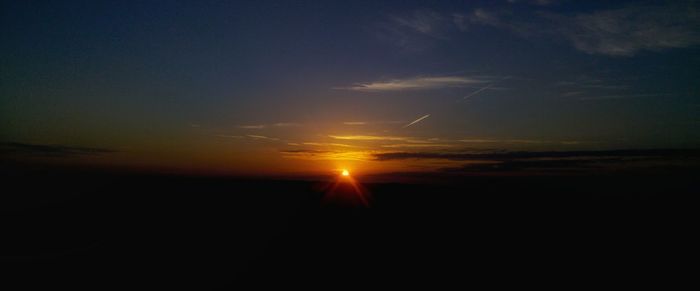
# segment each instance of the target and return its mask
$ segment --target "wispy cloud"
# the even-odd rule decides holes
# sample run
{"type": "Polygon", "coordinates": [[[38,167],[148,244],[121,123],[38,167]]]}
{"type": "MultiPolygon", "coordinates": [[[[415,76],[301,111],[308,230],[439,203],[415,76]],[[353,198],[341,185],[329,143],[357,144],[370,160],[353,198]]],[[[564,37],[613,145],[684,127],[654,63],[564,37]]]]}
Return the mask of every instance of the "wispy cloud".
{"type": "Polygon", "coordinates": [[[375,153],[374,156],[378,161],[394,160],[417,159],[437,159],[459,161],[489,160],[494,161],[521,159],[542,159],[547,158],[551,159],[591,157],[671,157],[700,157],[700,150],[680,149],[630,149],[628,150],[611,150],[589,151],[518,151],[514,152],[506,151],[489,151],[473,152],[455,153],[433,152],[397,152],[375,153]]]}
{"type": "Polygon", "coordinates": [[[287,122],[278,122],[280,123],[266,124],[241,125],[236,126],[241,129],[262,129],[274,127],[298,127],[303,125],[301,123],[287,122]]]}
{"type": "Polygon", "coordinates": [[[301,123],[287,122],[280,122],[278,123],[272,124],[272,126],[277,127],[298,127],[303,125],[301,123]]]}
{"type": "Polygon", "coordinates": [[[368,161],[372,159],[371,153],[367,151],[338,151],[320,150],[301,149],[297,150],[284,150],[280,152],[284,158],[298,159],[309,160],[325,160],[348,161],[368,161]]]}
{"type": "Polygon", "coordinates": [[[457,13],[453,14],[453,22],[456,27],[461,31],[465,31],[469,30],[471,26],[476,25],[486,25],[495,26],[499,27],[504,25],[497,14],[491,12],[487,10],[481,8],[477,8],[470,13],[457,13]]]}
{"type": "Polygon", "coordinates": [[[540,10],[533,14],[523,13],[514,13],[510,10],[491,10],[484,8],[477,8],[469,12],[452,14],[452,22],[454,27],[463,32],[479,26],[488,26],[508,31],[522,37],[558,38],[566,40],[576,49],[584,53],[616,57],[633,56],[645,51],[656,52],[669,49],[690,47],[700,44],[700,13],[696,1],[671,1],[657,5],[636,5],[615,9],[576,14],[564,14],[540,10]]]}
{"type": "Polygon", "coordinates": [[[530,144],[536,144],[545,143],[546,141],[539,140],[519,139],[460,139],[459,142],[468,143],[501,143],[499,144],[508,143],[530,144]]]}
{"type": "Polygon", "coordinates": [[[556,31],[569,40],[576,49],[589,54],[599,54],[613,56],[632,56],[642,51],[658,51],[666,49],[688,47],[700,43],[700,33],[696,27],[700,27],[700,15],[696,5],[692,4],[686,5],[672,3],[667,5],[651,6],[633,6],[612,10],[607,10],[567,17],[560,15],[549,15],[550,19],[555,20],[558,26],[556,31]]]}
{"type": "Polygon", "coordinates": [[[406,137],[394,136],[384,136],[364,135],[330,135],[328,136],[334,139],[347,140],[371,141],[379,141],[377,140],[386,141],[402,141],[407,139],[406,137]]]}
{"type": "Polygon", "coordinates": [[[400,136],[393,136],[371,135],[329,135],[330,138],[341,140],[364,141],[384,141],[382,142],[392,141],[396,142],[397,141],[401,142],[414,143],[433,143],[429,140],[420,139],[412,137],[400,136]]]}
{"type": "Polygon", "coordinates": [[[497,15],[490,12],[486,10],[481,8],[477,8],[470,14],[468,18],[471,22],[476,23],[487,25],[498,26],[503,25],[500,19],[497,15]]]}
{"type": "Polygon", "coordinates": [[[593,143],[589,141],[567,140],[549,140],[527,139],[498,139],[470,138],[465,139],[460,139],[456,141],[469,144],[534,144],[548,144],[571,145],[576,145],[584,143],[593,143]]]}
{"type": "Polygon", "coordinates": [[[264,140],[277,141],[280,139],[271,137],[259,135],[246,135],[247,137],[255,139],[264,140]]]}
{"type": "Polygon", "coordinates": [[[348,122],[343,122],[344,125],[348,125],[357,126],[367,125],[368,123],[369,122],[359,121],[350,121],[348,122]]]}
{"type": "Polygon", "coordinates": [[[0,150],[3,154],[39,157],[64,157],[107,154],[118,152],[117,150],[103,148],[81,147],[62,145],[31,144],[14,142],[4,142],[0,144],[0,150]]]}
{"type": "Polygon", "coordinates": [[[384,121],[378,120],[374,120],[376,121],[349,121],[343,122],[343,125],[354,126],[364,126],[368,125],[385,124],[401,124],[406,122],[404,121],[392,120],[384,121]]]}
{"type": "Polygon", "coordinates": [[[389,148],[440,148],[455,147],[455,145],[453,144],[439,143],[404,143],[400,144],[389,144],[383,145],[380,147],[389,148]]]}
{"type": "Polygon", "coordinates": [[[439,35],[444,17],[439,13],[429,10],[416,10],[411,15],[399,16],[392,16],[391,18],[392,22],[398,26],[406,28],[411,31],[417,33],[435,37],[439,37],[439,35]]]}
{"type": "Polygon", "coordinates": [[[463,173],[486,174],[495,172],[502,173],[516,173],[520,172],[537,173],[554,173],[558,174],[567,173],[599,173],[606,170],[635,169],[645,168],[658,170],[663,168],[674,169],[685,167],[697,169],[700,165],[700,150],[688,149],[630,149],[626,150],[572,151],[521,151],[517,152],[501,151],[442,152],[386,152],[373,154],[376,161],[386,161],[409,160],[442,161],[450,166],[440,169],[441,172],[453,173],[463,173]]]}
{"type": "Polygon", "coordinates": [[[578,100],[585,101],[601,100],[622,99],[638,98],[649,97],[653,97],[664,96],[664,94],[615,94],[611,95],[604,95],[594,96],[582,97],[578,100]]]}
{"type": "Polygon", "coordinates": [[[315,146],[324,147],[354,147],[356,146],[346,144],[336,143],[328,143],[310,142],[304,142],[303,145],[315,146]]]}
{"type": "Polygon", "coordinates": [[[261,129],[266,128],[266,125],[239,125],[238,128],[245,129],[261,129]]]}
{"type": "Polygon", "coordinates": [[[225,138],[229,138],[240,139],[244,138],[244,136],[238,135],[229,135],[223,134],[219,134],[215,136],[218,136],[216,137],[225,138]]]}
{"type": "Polygon", "coordinates": [[[406,52],[420,52],[430,48],[438,41],[449,38],[449,33],[453,28],[448,17],[443,16],[442,14],[431,10],[417,10],[407,14],[390,16],[387,20],[374,27],[372,32],[380,39],[396,45],[406,52]]]}
{"type": "Polygon", "coordinates": [[[591,90],[624,90],[631,88],[627,85],[618,83],[622,80],[603,80],[599,78],[593,78],[586,76],[581,76],[574,80],[559,81],[555,85],[558,87],[573,89],[576,91],[591,90]]]}
{"type": "Polygon", "coordinates": [[[561,89],[560,97],[575,98],[581,101],[624,99],[664,96],[668,94],[657,92],[640,91],[627,83],[630,79],[626,78],[600,79],[600,77],[594,78],[586,76],[582,76],[577,79],[557,82],[555,86],[561,89]]]}
{"type": "Polygon", "coordinates": [[[417,90],[434,89],[438,89],[454,87],[465,87],[486,82],[487,81],[471,77],[459,76],[434,76],[432,77],[419,77],[403,79],[395,79],[387,81],[380,81],[368,83],[362,83],[354,86],[338,89],[345,89],[349,90],[373,92],[388,91],[417,90]]]}
{"type": "Polygon", "coordinates": [[[453,14],[453,23],[459,30],[464,32],[469,30],[472,26],[476,27],[483,26],[489,26],[513,32],[521,36],[529,36],[542,33],[542,27],[539,27],[531,21],[533,19],[522,20],[513,17],[512,11],[506,10],[502,10],[498,12],[483,8],[476,8],[470,12],[464,13],[457,13],[453,14]]]}

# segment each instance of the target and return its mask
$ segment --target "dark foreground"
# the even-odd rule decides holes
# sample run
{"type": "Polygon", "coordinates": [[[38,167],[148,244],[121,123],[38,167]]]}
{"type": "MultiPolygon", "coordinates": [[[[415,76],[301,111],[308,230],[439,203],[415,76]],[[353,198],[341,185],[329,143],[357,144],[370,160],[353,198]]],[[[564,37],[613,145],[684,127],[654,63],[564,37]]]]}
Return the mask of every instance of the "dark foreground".
{"type": "Polygon", "coordinates": [[[696,228],[690,228],[690,197],[700,190],[694,173],[658,176],[516,177],[467,177],[439,185],[381,184],[366,185],[374,200],[370,208],[321,203],[323,182],[251,180],[193,177],[40,171],[4,172],[1,211],[3,284],[88,287],[236,287],[243,284],[270,285],[337,286],[352,285],[370,287],[377,282],[392,284],[457,284],[468,286],[607,286],[608,279],[622,285],[655,283],[670,284],[691,273],[682,262],[690,260],[686,247],[696,228]]]}

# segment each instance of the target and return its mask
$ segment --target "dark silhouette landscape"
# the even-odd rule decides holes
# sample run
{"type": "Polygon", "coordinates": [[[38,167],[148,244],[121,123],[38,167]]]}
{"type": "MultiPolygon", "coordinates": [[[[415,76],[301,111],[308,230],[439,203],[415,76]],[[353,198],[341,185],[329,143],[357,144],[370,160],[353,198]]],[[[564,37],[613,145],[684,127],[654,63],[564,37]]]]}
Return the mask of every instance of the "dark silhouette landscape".
{"type": "MultiPolygon", "coordinates": [[[[5,180],[2,201],[2,263],[11,267],[4,276],[30,286],[119,286],[188,287],[192,288],[237,286],[241,283],[328,286],[382,282],[459,283],[465,285],[519,286],[525,284],[593,284],[604,279],[650,281],[676,269],[675,260],[686,256],[683,246],[692,232],[688,227],[691,212],[688,200],[698,193],[698,172],[664,174],[610,174],[575,176],[467,176],[430,184],[412,183],[373,183],[364,185],[372,200],[369,208],[348,199],[324,201],[324,184],[334,177],[320,177],[316,180],[281,180],[124,173],[33,166],[22,170],[4,169],[5,180]]],[[[353,195],[353,191],[341,189],[336,195],[353,195]]]]}

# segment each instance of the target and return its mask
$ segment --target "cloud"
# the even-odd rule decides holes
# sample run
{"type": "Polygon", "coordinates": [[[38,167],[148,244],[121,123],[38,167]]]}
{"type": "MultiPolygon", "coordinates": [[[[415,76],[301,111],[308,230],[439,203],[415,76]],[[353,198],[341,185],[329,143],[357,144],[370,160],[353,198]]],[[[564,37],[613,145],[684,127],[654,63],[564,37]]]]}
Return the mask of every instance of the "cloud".
{"type": "Polygon", "coordinates": [[[264,140],[276,141],[280,139],[277,138],[269,137],[268,136],[256,135],[246,135],[247,137],[255,139],[264,140]]]}
{"type": "Polygon", "coordinates": [[[700,150],[688,149],[630,149],[626,150],[611,150],[589,151],[517,151],[513,152],[507,151],[472,152],[456,153],[432,152],[397,152],[375,153],[374,156],[376,160],[381,161],[397,160],[416,159],[437,159],[457,161],[499,161],[521,159],[552,159],[594,157],[659,157],[700,157],[700,150]]]}
{"type": "Polygon", "coordinates": [[[0,151],[4,154],[9,154],[29,156],[40,157],[65,157],[91,155],[99,155],[119,152],[112,149],[100,148],[80,147],[61,145],[30,144],[14,142],[4,142],[0,144],[0,151]]]}
{"type": "Polygon", "coordinates": [[[441,148],[448,147],[453,147],[456,145],[450,144],[440,144],[434,143],[436,144],[428,143],[407,143],[403,144],[389,144],[383,145],[380,147],[391,148],[434,148],[443,147],[441,148]]]}
{"type": "Polygon", "coordinates": [[[303,145],[316,146],[322,146],[329,147],[327,146],[334,147],[354,147],[356,146],[346,144],[336,143],[327,143],[309,142],[304,142],[303,145]]]}
{"type": "Polygon", "coordinates": [[[466,31],[473,25],[486,25],[500,27],[504,25],[496,14],[482,8],[478,8],[467,14],[457,13],[453,14],[453,22],[457,29],[461,31],[466,31]]]}
{"type": "Polygon", "coordinates": [[[299,123],[287,122],[278,122],[280,123],[268,124],[261,124],[245,125],[241,125],[237,126],[238,128],[245,129],[263,129],[271,127],[296,127],[301,126],[303,125],[299,123]]]}
{"type": "Polygon", "coordinates": [[[458,141],[466,143],[501,143],[502,141],[503,140],[491,139],[460,139],[462,140],[458,140],[458,141]]]}
{"type": "Polygon", "coordinates": [[[485,25],[498,26],[502,25],[501,21],[498,16],[484,9],[477,8],[467,17],[471,22],[485,25]]]}
{"type": "Polygon", "coordinates": [[[343,122],[344,125],[353,126],[362,126],[376,124],[402,124],[406,122],[404,121],[392,120],[394,121],[351,121],[343,122]]]}
{"type": "Polygon", "coordinates": [[[481,144],[486,143],[511,144],[570,144],[580,144],[580,141],[567,141],[545,140],[521,139],[460,139],[459,142],[468,143],[477,143],[481,144]]]}
{"type": "Polygon", "coordinates": [[[279,152],[286,158],[296,159],[311,160],[330,160],[353,161],[367,161],[371,159],[370,153],[366,151],[334,151],[322,150],[302,149],[297,150],[284,150],[279,152]]]}
{"type": "Polygon", "coordinates": [[[424,160],[428,161],[443,160],[447,165],[454,164],[438,170],[444,173],[472,173],[513,172],[566,173],[599,173],[606,170],[617,170],[652,169],[657,170],[686,168],[687,169],[697,169],[700,165],[700,150],[694,149],[628,149],[626,150],[570,151],[522,151],[518,152],[500,151],[446,152],[386,152],[373,154],[376,161],[417,160],[424,160]]]}
{"type": "Polygon", "coordinates": [[[340,89],[371,92],[392,91],[415,90],[438,89],[457,87],[465,87],[486,82],[486,81],[474,78],[461,76],[436,76],[432,77],[420,77],[404,79],[395,79],[387,81],[381,81],[369,83],[363,83],[350,87],[340,89]]]}
{"type": "Polygon", "coordinates": [[[219,134],[215,136],[218,136],[216,137],[227,138],[233,138],[237,139],[244,138],[244,136],[234,135],[227,135],[223,134],[219,134]]]}
{"type": "Polygon", "coordinates": [[[407,139],[406,137],[394,136],[384,136],[362,135],[345,135],[341,136],[337,135],[330,135],[328,136],[334,139],[347,140],[371,141],[402,141],[407,139]]]}
{"type": "Polygon", "coordinates": [[[343,122],[344,125],[349,125],[358,126],[367,125],[368,123],[369,122],[359,121],[352,121],[350,122],[343,122]]]}
{"type": "Polygon", "coordinates": [[[321,154],[328,153],[331,151],[321,150],[316,150],[304,149],[300,149],[298,150],[284,150],[280,151],[280,153],[287,154],[321,154]]]}
{"type": "Polygon", "coordinates": [[[272,124],[272,126],[277,127],[298,127],[303,125],[299,123],[287,122],[282,122],[278,123],[272,124]]]}
{"type": "Polygon", "coordinates": [[[697,29],[700,25],[700,14],[695,4],[683,5],[675,4],[660,6],[633,6],[612,10],[599,11],[587,14],[581,14],[571,17],[559,15],[547,15],[550,19],[554,20],[557,27],[555,31],[570,41],[576,49],[589,54],[598,54],[612,56],[632,56],[642,51],[659,51],[674,48],[682,48],[697,45],[700,41],[700,34],[697,29]]]}
{"type": "Polygon", "coordinates": [[[648,97],[653,97],[664,96],[664,94],[615,94],[613,95],[602,95],[596,96],[582,97],[578,99],[581,101],[604,100],[619,99],[639,98],[648,97]]]}
{"type": "Polygon", "coordinates": [[[391,21],[399,27],[403,27],[413,32],[436,37],[438,36],[442,27],[444,20],[443,16],[435,11],[427,10],[418,10],[413,12],[413,14],[406,16],[392,16],[391,21]]]}
{"type": "Polygon", "coordinates": [[[239,125],[238,128],[245,129],[262,129],[266,127],[266,125],[239,125]]]}
{"type": "MultiPolygon", "coordinates": [[[[565,97],[574,97],[581,101],[594,100],[621,99],[662,96],[665,94],[653,93],[632,93],[632,87],[624,84],[617,84],[599,79],[583,76],[574,81],[561,81],[556,83],[555,85],[563,90],[560,96],[565,97]]],[[[611,80],[618,83],[621,80],[611,80]]]]}
{"type": "Polygon", "coordinates": [[[608,10],[601,10],[588,13],[572,14],[564,14],[538,10],[535,14],[524,12],[517,14],[509,10],[494,11],[481,8],[477,8],[468,13],[455,13],[452,17],[453,24],[459,31],[467,31],[473,26],[488,26],[506,30],[523,37],[557,38],[566,40],[576,49],[584,53],[617,57],[630,57],[644,51],[656,52],[676,48],[686,48],[700,43],[700,13],[694,1],[679,1],[664,5],[638,5],[608,10]]]}
{"type": "Polygon", "coordinates": [[[406,152],[373,152],[374,161],[381,162],[387,161],[391,162],[402,161],[416,165],[423,165],[427,168],[419,174],[423,176],[431,171],[436,175],[471,174],[517,174],[596,174],[623,171],[630,173],[637,171],[643,172],[656,171],[671,173],[677,173],[679,169],[686,171],[697,171],[700,167],[700,149],[626,149],[620,150],[562,151],[510,151],[478,150],[455,152],[434,150],[430,151],[406,152]]]}
{"type": "Polygon", "coordinates": [[[489,26],[505,30],[510,31],[520,36],[529,36],[537,34],[540,34],[543,28],[532,22],[532,18],[524,19],[515,18],[513,12],[508,10],[494,11],[482,8],[477,8],[468,13],[457,13],[453,14],[453,24],[462,32],[468,31],[471,26],[489,26]]]}
{"type": "Polygon", "coordinates": [[[470,163],[455,167],[449,167],[441,169],[442,172],[455,173],[479,173],[502,172],[537,171],[575,172],[577,172],[594,169],[598,169],[611,166],[622,161],[617,158],[589,158],[587,159],[559,159],[551,160],[547,159],[541,160],[515,160],[479,163],[470,163]]]}
{"type": "Polygon", "coordinates": [[[423,140],[411,137],[399,136],[389,136],[367,135],[329,135],[330,138],[342,140],[365,141],[396,141],[412,143],[433,143],[429,140],[423,140]]]}
{"type": "Polygon", "coordinates": [[[450,30],[454,29],[450,19],[437,12],[430,10],[417,10],[407,14],[390,16],[387,21],[379,24],[373,32],[378,38],[398,46],[404,51],[409,52],[418,52],[423,51],[433,46],[437,40],[449,39],[450,30]]]}

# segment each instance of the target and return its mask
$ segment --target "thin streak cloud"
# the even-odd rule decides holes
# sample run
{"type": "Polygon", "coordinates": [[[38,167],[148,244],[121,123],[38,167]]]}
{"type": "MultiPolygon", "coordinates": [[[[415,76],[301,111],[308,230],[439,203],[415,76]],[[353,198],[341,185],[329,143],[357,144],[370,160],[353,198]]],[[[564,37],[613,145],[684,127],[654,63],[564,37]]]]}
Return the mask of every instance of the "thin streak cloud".
{"type": "Polygon", "coordinates": [[[236,135],[232,135],[218,134],[220,135],[216,135],[216,137],[225,138],[233,138],[237,139],[244,138],[244,136],[236,135]]]}
{"type": "Polygon", "coordinates": [[[269,137],[268,136],[256,135],[246,135],[247,137],[255,139],[266,140],[276,141],[280,139],[277,138],[269,137]]]}
{"type": "Polygon", "coordinates": [[[456,145],[448,144],[441,144],[419,143],[407,143],[405,144],[391,144],[383,145],[380,147],[389,148],[440,148],[453,147],[456,145]]]}
{"type": "Polygon", "coordinates": [[[493,83],[491,83],[486,86],[475,91],[463,97],[462,99],[465,100],[478,94],[481,92],[490,88],[495,84],[493,83]]]}
{"type": "Polygon", "coordinates": [[[431,116],[429,115],[431,114],[427,114],[423,116],[402,127],[402,128],[406,128],[423,120],[431,116]]]}
{"type": "Polygon", "coordinates": [[[245,129],[262,129],[266,127],[265,125],[239,125],[238,128],[245,129]]]}
{"type": "Polygon", "coordinates": [[[342,147],[354,147],[356,146],[346,144],[336,143],[328,143],[310,142],[304,142],[303,145],[315,146],[319,146],[342,147]]]}
{"type": "Polygon", "coordinates": [[[384,136],[362,135],[346,135],[342,136],[334,135],[330,135],[328,136],[334,139],[347,140],[370,141],[403,141],[409,138],[404,137],[394,136],[384,136]]]}
{"type": "Polygon", "coordinates": [[[363,141],[385,141],[383,142],[390,141],[395,141],[411,143],[432,143],[431,141],[416,139],[418,138],[399,136],[388,136],[366,135],[329,135],[330,138],[342,140],[363,141]]]}
{"type": "Polygon", "coordinates": [[[238,125],[237,127],[241,129],[263,129],[273,127],[298,127],[303,125],[299,123],[289,122],[278,122],[280,123],[268,124],[262,124],[242,125],[238,125]]]}
{"type": "Polygon", "coordinates": [[[485,82],[486,81],[470,77],[456,76],[441,76],[437,77],[420,77],[404,79],[395,79],[387,81],[380,81],[368,83],[363,83],[353,86],[339,89],[370,92],[392,91],[415,90],[438,89],[457,87],[464,87],[485,82]]]}

